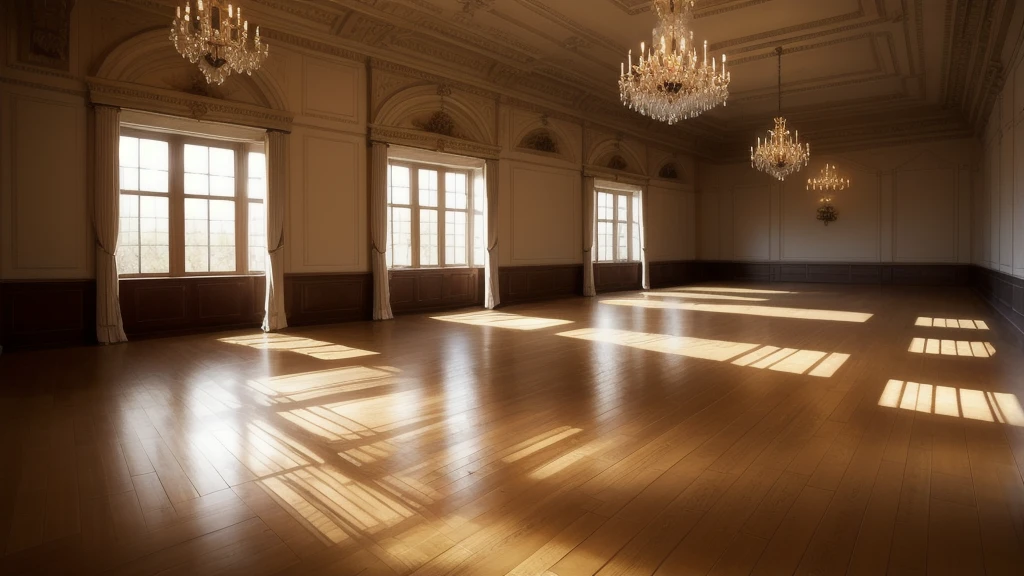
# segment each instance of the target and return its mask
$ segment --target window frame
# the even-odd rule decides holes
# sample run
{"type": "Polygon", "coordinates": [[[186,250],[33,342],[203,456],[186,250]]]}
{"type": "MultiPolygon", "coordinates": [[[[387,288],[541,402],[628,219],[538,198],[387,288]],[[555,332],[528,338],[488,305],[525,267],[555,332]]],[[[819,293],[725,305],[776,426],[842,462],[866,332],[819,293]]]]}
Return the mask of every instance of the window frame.
{"type": "Polygon", "coordinates": [[[168,193],[161,193],[119,189],[119,195],[135,195],[168,198],[168,242],[169,264],[167,273],[118,273],[119,278],[177,278],[255,276],[265,275],[265,271],[250,271],[248,266],[249,248],[248,220],[250,203],[265,203],[266,199],[250,198],[248,188],[248,156],[250,152],[266,153],[262,142],[228,140],[132,127],[120,126],[120,136],[168,142],[168,193]],[[229,200],[234,202],[235,224],[235,269],[231,271],[214,271],[186,272],[185,245],[185,220],[184,207],[186,198],[213,200],[229,200]],[[184,190],[184,150],[186,144],[233,150],[234,156],[234,196],[223,196],[186,194],[184,190]]]}
{"type": "Polygon", "coordinates": [[[605,188],[599,186],[595,188],[595,213],[594,245],[595,263],[637,263],[641,262],[642,242],[640,237],[639,247],[634,245],[635,236],[640,234],[640,226],[638,209],[642,212],[642,196],[640,191],[629,191],[618,189],[605,188]],[[601,236],[599,232],[601,223],[608,223],[612,225],[612,260],[601,259],[601,236]],[[613,198],[612,213],[612,219],[600,218],[599,201],[601,194],[607,194],[613,198]],[[619,236],[619,226],[626,226],[626,257],[621,257],[618,240],[619,236]],[[626,217],[624,221],[618,219],[618,203],[620,199],[626,203],[626,217]]]}
{"type": "Polygon", "coordinates": [[[474,247],[474,217],[478,211],[474,201],[474,178],[472,169],[398,159],[388,159],[388,194],[390,199],[391,189],[390,173],[392,167],[401,167],[409,170],[409,204],[397,204],[387,201],[388,215],[387,247],[389,251],[394,249],[392,241],[391,208],[410,208],[411,261],[410,265],[398,265],[390,264],[387,270],[423,270],[480,268],[484,264],[475,262],[474,247]],[[450,212],[465,213],[466,227],[465,264],[448,264],[446,250],[446,215],[450,212]],[[420,261],[420,209],[433,210],[437,212],[437,235],[438,265],[422,265],[420,261]],[[466,208],[447,208],[447,174],[462,174],[466,180],[466,194],[467,200],[466,208]],[[420,206],[419,191],[419,170],[428,170],[437,172],[437,206],[420,206]]]}

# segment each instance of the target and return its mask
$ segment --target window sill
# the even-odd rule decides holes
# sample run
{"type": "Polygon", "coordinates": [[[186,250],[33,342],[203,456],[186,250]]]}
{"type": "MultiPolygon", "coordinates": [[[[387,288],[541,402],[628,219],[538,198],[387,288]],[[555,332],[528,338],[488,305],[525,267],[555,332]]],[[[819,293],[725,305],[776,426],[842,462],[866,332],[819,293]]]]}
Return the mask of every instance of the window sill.
{"type": "Polygon", "coordinates": [[[179,275],[123,275],[119,276],[119,281],[142,280],[161,280],[222,279],[256,278],[266,276],[264,272],[257,273],[237,274],[238,273],[179,275]]]}

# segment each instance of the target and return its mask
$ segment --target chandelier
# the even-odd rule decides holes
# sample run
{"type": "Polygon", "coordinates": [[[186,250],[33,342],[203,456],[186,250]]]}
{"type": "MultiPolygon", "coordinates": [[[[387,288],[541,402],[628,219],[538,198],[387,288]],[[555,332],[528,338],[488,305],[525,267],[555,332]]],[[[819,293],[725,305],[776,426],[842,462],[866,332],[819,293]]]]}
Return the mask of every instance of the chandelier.
{"type": "Polygon", "coordinates": [[[621,66],[619,84],[622,103],[629,108],[656,120],[673,124],[680,120],[691,118],[719,105],[726,105],[730,76],[726,69],[726,56],[722,54],[722,63],[720,68],[713,57],[709,60],[707,54],[707,42],[703,42],[703,57],[699,59],[693,33],[688,29],[694,0],[654,0],[654,6],[660,21],[652,33],[653,43],[649,51],[643,42],[638,63],[634,65],[630,49],[628,63],[621,66]]]}
{"type": "Polygon", "coordinates": [[[775,130],[769,130],[764,142],[759,136],[756,149],[751,146],[751,163],[752,167],[769,174],[782,181],[789,175],[797,172],[805,166],[809,160],[809,144],[800,145],[798,137],[798,131],[791,137],[790,133],[786,126],[786,121],[781,112],[781,65],[782,47],[777,47],[776,52],[778,59],[778,89],[779,115],[775,119],[775,130]]]}
{"type": "Polygon", "coordinates": [[[840,191],[844,190],[850,186],[850,179],[839,178],[835,165],[826,164],[822,170],[820,176],[807,180],[807,190],[812,190],[829,192],[840,191]]]}
{"type": "Polygon", "coordinates": [[[258,69],[268,53],[268,46],[261,43],[259,29],[257,25],[252,45],[248,41],[248,22],[241,19],[241,8],[236,8],[222,0],[196,0],[196,11],[192,11],[192,0],[186,0],[184,13],[179,5],[170,33],[170,39],[179,53],[193,63],[197,63],[208,83],[221,84],[233,72],[250,74],[258,69]]]}

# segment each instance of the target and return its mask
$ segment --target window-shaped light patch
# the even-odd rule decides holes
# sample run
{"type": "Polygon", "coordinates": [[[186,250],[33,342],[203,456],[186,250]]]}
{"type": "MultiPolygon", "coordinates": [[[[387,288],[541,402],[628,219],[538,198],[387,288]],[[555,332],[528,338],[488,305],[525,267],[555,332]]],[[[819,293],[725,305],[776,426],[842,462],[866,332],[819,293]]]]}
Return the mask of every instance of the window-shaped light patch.
{"type": "Polygon", "coordinates": [[[710,292],[725,293],[756,294],[796,294],[797,292],[784,291],[778,290],[758,289],[723,287],[713,287],[701,286],[699,287],[687,287],[677,288],[674,290],[683,291],[710,292]]]}
{"type": "Polygon", "coordinates": [[[254,335],[220,338],[220,342],[251,347],[256,349],[294,352],[323,360],[342,360],[379,354],[375,352],[350,347],[339,344],[296,336],[280,334],[258,334],[254,335]]]}
{"type": "Polygon", "coordinates": [[[584,340],[609,343],[650,351],[721,362],[731,361],[733,365],[827,378],[832,376],[850,357],[846,354],[794,349],[749,343],[725,341],[599,328],[591,328],[560,333],[559,336],[584,340]]]}
{"type": "Polygon", "coordinates": [[[898,409],[990,422],[996,422],[1024,427],[1024,411],[1017,397],[1013,394],[895,380],[889,380],[878,401],[878,405],[898,409]]]}
{"type": "Polygon", "coordinates": [[[432,317],[435,320],[479,326],[485,326],[526,331],[548,328],[572,323],[572,321],[537,317],[533,317],[489,311],[432,317]]]}
{"type": "Polygon", "coordinates": [[[996,350],[990,342],[933,339],[929,338],[913,338],[907,351],[912,353],[933,355],[956,356],[987,358],[995,355],[996,350]]]}
{"type": "Polygon", "coordinates": [[[918,317],[914,326],[925,327],[952,328],[976,330],[988,330],[989,328],[986,322],[982,320],[962,319],[934,318],[930,317],[918,317]]]}
{"type": "Polygon", "coordinates": [[[739,296],[708,293],[691,293],[675,291],[653,291],[641,293],[646,297],[660,297],[678,299],[718,300],[754,302],[764,302],[768,299],[763,298],[739,296]]]}
{"type": "Polygon", "coordinates": [[[873,314],[847,311],[761,306],[680,302],[672,302],[644,299],[612,299],[600,301],[604,304],[659,309],[672,309],[703,312],[746,315],[766,317],[811,320],[862,323],[870,319],[873,314]]]}

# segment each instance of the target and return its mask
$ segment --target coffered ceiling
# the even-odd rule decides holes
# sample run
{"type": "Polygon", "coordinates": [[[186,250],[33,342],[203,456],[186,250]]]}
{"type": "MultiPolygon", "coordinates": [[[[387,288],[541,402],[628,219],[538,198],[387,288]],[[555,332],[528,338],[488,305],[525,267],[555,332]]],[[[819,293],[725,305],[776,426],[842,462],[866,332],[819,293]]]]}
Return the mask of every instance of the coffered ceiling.
{"type": "MultiPolygon", "coordinates": [[[[1023,8],[1015,13],[1016,0],[697,0],[694,28],[696,38],[708,40],[712,54],[727,54],[732,77],[729,105],[675,126],[676,132],[717,156],[740,157],[756,133],[767,129],[777,108],[775,47],[783,46],[783,113],[818,150],[860,146],[866,143],[969,135],[979,130],[1001,85],[1005,41],[1019,39],[1023,8]]],[[[548,96],[584,113],[615,115],[620,120],[641,123],[646,119],[620,108],[616,84],[620,65],[629,49],[649,40],[655,21],[650,0],[286,0],[255,0],[261,4],[315,20],[339,40],[421,59],[440,69],[516,91],[548,96]]]]}

